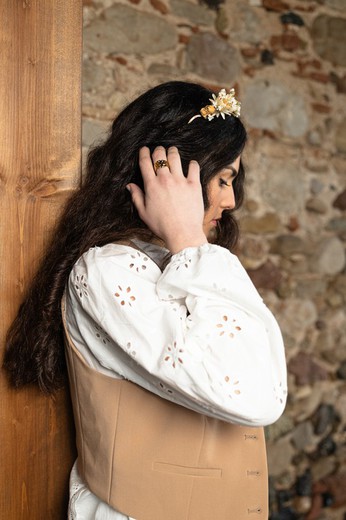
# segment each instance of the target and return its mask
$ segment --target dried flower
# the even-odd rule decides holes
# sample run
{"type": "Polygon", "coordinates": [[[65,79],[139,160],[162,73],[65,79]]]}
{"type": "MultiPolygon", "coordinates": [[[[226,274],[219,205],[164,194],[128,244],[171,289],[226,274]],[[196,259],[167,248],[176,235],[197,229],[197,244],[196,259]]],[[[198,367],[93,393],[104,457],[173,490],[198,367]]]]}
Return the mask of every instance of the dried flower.
{"type": "Polygon", "coordinates": [[[227,94],[225,89],[222,89],[217,95],[213,94],[210,100],[212,104],[211,105],[207,105],[200,110],[200,114],[194,116],[190,119],[188,123],[191,123],[195,118],[202,117],[210,121],[215,117],[221,116],[224,120],[226,115],[232,115],[236,117],[240,116],[241,103],[235,99],[235,91],[233,87],[229,92],[229,94],[227,94]]]}

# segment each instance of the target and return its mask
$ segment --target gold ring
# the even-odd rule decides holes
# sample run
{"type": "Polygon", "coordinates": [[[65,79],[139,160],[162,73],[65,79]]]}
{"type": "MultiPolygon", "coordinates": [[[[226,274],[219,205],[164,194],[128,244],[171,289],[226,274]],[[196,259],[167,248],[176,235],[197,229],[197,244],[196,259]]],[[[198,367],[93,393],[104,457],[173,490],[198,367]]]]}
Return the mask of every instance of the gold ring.
{"type": "Polygon", "coordinates": [[[155,160],[154,166],[155,174],[159,168],[168,167],[169,169],[169,164],[167,160],[157,160],[156,162],[155,160]]]}

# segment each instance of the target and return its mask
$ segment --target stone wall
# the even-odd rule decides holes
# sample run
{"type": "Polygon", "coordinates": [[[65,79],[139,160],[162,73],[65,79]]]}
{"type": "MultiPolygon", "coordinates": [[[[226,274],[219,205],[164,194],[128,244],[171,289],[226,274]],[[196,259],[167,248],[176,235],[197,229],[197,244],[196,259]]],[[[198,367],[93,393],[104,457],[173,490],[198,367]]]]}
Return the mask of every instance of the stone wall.
{"type": "Polygon", "coordinates": [[[234,86],[242,103],[242,115],[251,136],[245,155],[248,175],[246,203],[240,213],[243,237],[240,246],[240,256],[256,285],[279,320],[285,339],[289,372],[289,399],[285,414],[277,423],[267,429],[272,519],[346,519],[346,272],[345,265],[346,211],[346,0],[206,0],[199,4],[190,0],[84,0],[84,25],[83,140],[84,150],[99,138],[119,110],[137,95],[155,84],[172,79],[184,79],[199,82],[215,89],[234,86]]]}

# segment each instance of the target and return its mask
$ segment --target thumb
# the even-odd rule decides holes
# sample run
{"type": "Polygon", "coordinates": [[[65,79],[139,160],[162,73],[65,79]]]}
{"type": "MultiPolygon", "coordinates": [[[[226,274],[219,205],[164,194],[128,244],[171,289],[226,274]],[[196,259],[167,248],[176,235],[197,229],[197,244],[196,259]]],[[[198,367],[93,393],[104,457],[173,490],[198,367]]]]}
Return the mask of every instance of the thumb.
{"type": "Polygon", "coordinates": [[[145,207],[144,198],[144,194],[142,190],[135,184],[131,183],[126,186],[131,195],[132,201],[136,208],[140,216],[143,214],[145,207]]]}

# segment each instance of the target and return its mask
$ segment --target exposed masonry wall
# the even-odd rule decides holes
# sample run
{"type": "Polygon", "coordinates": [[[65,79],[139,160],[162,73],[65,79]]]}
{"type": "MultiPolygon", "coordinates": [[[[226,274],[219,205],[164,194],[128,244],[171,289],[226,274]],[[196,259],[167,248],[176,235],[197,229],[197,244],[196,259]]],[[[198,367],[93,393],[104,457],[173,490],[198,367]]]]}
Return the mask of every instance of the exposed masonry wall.
{"type": "Polygon", "coordinates": [[[248,174],[246,203],[241,212],[242,237],[240,256],[258,288],[280,322],[285,338],[289,371],[289,401],[284,416],[274,425],[267,429],[272,519],[343,520],[346,512],[346,273],[345,265],[346,209],[346,0],[207,0],[202,4],[187,0],[85,0],[83,111],[83,138],[84,150],[97,139],[122,107],[147,88],[171,79],[188,79],[216,88],[235,86],[242,103],[242,115],[250,134],[245,160],[248,174]]]}

